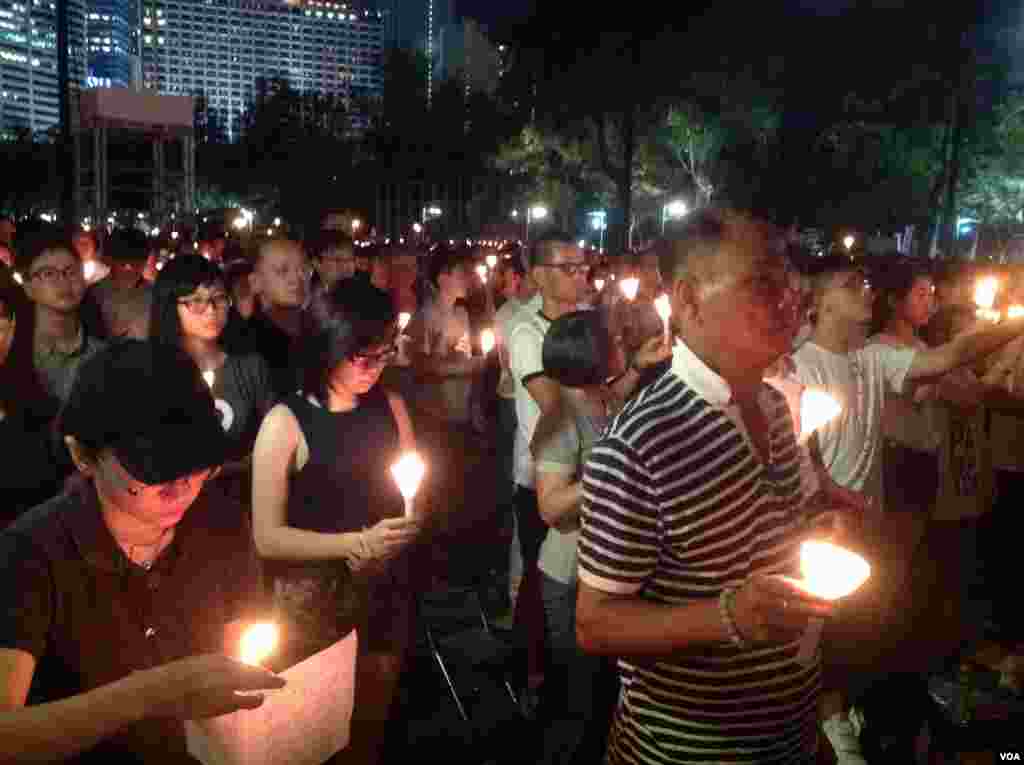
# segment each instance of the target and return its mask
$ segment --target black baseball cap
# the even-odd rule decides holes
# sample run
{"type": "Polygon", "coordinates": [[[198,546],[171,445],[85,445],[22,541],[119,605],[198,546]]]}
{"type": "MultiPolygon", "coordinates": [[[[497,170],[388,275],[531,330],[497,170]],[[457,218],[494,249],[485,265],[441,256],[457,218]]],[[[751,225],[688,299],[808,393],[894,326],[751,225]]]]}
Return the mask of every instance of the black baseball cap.
{"type": "Polygon", "coordinates": [[[62,436],[74,436],[82,445],[96,453],[110,449],[133,478],[147,484],[161,484],[222,464],[229,454],[230,442],[223,430],[212,396],[195,363],[185,352],[174,346],[150,341],[124,340],[114,343],[83,363],[60,415],[59,425],[62,436]]]}

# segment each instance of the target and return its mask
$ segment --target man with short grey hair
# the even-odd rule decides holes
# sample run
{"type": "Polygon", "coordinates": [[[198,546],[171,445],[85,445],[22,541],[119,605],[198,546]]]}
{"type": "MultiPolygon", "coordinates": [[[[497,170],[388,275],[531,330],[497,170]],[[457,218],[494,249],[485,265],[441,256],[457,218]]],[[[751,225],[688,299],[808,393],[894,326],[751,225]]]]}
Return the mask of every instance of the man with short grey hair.
{"type": "Polygon", "coordinates": [[[831,605],[800,592],[773,575],[798,573],[798,541],[804,510],[794,429],[784,397],[762,381],[765,369],[790,348],[797,326],[796,297],[775,232],[767,223],[733,211],[708,209],[692,215],[678,237],[661,246],[660,270],[670,296],[676,333],[671,367],[629,401],[591,454],[585,468],[579,553],[578,638],[585,651],[618,657],[622,689],[609,741],[609,763],[708,763],[812,762],[816,751],[816,705],[820,682],[817,652],[798,662],[800,640],[810,618],[830,616],[831,605]]]}

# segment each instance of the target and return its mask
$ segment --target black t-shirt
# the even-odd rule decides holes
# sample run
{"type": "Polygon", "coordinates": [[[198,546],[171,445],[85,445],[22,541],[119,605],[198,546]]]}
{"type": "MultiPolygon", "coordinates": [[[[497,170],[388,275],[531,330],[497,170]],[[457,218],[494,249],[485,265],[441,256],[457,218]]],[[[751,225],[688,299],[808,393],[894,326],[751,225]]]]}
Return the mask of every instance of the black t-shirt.
{"type": "Polygon", "coordinates": [[[231,459],[240,459],[251,453],[262,420],[276,400],[272,375],[264,358],[258,354],[251,353],[243,355],[229,355],[221,368],[217,370],[212,392],[225,429],[232,443],[231,459]]]}
{"type": "MultiPolygon", "coordinates": [[[[94,489],[88,484],[29,511],[0,534],[0,648],[23,650],[37,659],[27,704],[38,704],[58,700],[119,680],[128,674],[192,655],[223,652],[225,624],[263,611],[261,574],[246,513],[207,486],[178,525],[175,538],[148,572],[127,560],[105,525],[94,489]]],[[[187,761],[182,722],[170,720],[148,720],[124,730],[73,761],[78,763],[141,762],[177,763],[187,761]]]]}
{"type": "Polygon", "coordinates": [[[60,492],[64,478],[71,472],[72,466],[68,453],[46,419],[22,413],[12,413],[0,421],[0,454],[4,455],[0,463],[0,495],[3,499],[0,509],[0,529],[27,510],[51,498],[60,492]]]}
{"type": "Polygon", "coordinates": [[[279,400],[300,388],[301,367],[299,361],[300,341],[292,337],[275,325],[261,310],[257,309],[233,342],[234,348],[261,355],[270,369],[275,398],[279,400]]]}

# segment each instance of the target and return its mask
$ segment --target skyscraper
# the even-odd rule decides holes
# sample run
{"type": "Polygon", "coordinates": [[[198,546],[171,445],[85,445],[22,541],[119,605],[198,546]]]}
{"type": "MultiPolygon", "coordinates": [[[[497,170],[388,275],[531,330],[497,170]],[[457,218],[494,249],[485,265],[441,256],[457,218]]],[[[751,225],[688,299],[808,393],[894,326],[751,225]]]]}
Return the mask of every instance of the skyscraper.
{"type": "Polygon", "coordinates": [[[131,87],[137,83],[140,27],[140,9],[139,0],[89,0],[87,23],[88,49],[88,61],[87,84],[105,87],[131,87]]]}
{"type": "Polygon", "coordinates": [[[315,92],[344,99],[378,93],[382,86],[381,57],[382,15],[377,11],[345,3],[296,0],[143,0],[142,58],[144,86],[166,94],[205,95],[210,110],[215,110],[231,137],[236,136],[238,117],[255,95],[256,79],[281,77],[298,91],[315,92]]]}
{"type": "MultiPolygon", "coordinates": [[[[37,133],[59,125],[59,92],[57,72],[57,0],[0,0],[0,132],[24,128],[37,133]]],[[[69,16],[69,73],[72,89],[76,89],[86,78],[86,9],[84,0],[67,0],[69,16]]]]}

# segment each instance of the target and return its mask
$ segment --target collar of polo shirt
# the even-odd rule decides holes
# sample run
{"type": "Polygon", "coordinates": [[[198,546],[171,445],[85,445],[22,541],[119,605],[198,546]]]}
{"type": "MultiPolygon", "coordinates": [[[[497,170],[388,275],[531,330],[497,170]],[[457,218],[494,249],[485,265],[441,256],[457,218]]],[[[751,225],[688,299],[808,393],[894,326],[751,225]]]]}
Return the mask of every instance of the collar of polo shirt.
{"type": "Polygon", "coordinates": [[[672,372],[687,385],[714,407],[722,408],[728,405],[732,399],[732,393],[731,386],[719,375],[709,367],[681,340],[677,338],[673,347],[672,372]]]}

